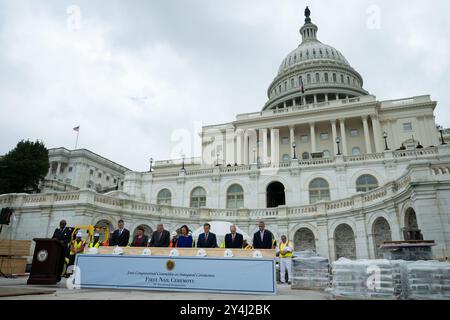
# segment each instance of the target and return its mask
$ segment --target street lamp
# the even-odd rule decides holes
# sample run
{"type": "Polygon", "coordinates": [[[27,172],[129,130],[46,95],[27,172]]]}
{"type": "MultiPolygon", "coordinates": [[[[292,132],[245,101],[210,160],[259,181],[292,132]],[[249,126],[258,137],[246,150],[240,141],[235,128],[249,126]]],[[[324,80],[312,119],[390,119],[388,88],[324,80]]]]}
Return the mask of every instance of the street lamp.
{"type": "Polygon", "coordinates": [[[117,180],[116,190],[119,190],[119,185],[120,177],[118,177],[117,180]]]}
{"type": "Polygon", "coordinates": [[[150,165],[149,172],[152,172],[152,164],[154,159],[152,157],[148,160],[150,160],[150,165]]]}
{"type": "Polygon", "coordinates": [[[185,156],[183,153],[182,158],[182,166],[181,170],[185,171],[185,156]]]}
{"type": "Polygon", "coordinates": [[[254,160],[253,158],[253,163],[256,163],[256,148],[253,148],[253,154],[254,158],[253,156],[254,160]]]}
{"type": "Polygon", "coordinates": [[[443,128],[440,124],[439,126],[437,126],[438,129],[440,133],[441,139],[441,145],[445,145],[447,144],[444,139],[443,134],[444,129],[443,128]]]}
{"type": "Polygon", "coordinates": [[[293,153],[293,158],[294,160],[297,159],[296,152],[296,143],[294,142],[292,143],[293,153]]]}
{"type": "Polygon", "coordinates": [[[340,138],[338,137],[337,136],[336,141],[338,153],[337,154],[338,156],[341,155],[340,149],[339,144],[340,146],[340,138]]]}
{"type": "Polygon", "coordinates": [[[387,139],[388,135],[386,131],[385,133],[384,131],[383,136],[385,143],[385,151],[391,150],[388,148],[387,139]]]}

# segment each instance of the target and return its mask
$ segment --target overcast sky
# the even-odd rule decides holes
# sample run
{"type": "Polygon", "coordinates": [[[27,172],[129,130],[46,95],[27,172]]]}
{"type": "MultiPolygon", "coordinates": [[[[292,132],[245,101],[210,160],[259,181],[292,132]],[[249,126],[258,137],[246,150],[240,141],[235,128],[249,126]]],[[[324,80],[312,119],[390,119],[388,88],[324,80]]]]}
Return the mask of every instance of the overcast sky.
{"type": "MultiPolygon", "coordinates": [[[[180,0],[124,1],[102,0],[72,1],[0,0],[0,154],[7,153],[20,139],[43,140],[48,147],[74,148],[76,135],[72,128],[81,125],[78,148],[86,148],[134,170],[147,170],[150,156],[158,160],[179,157],[181,151],[176,148],[180,137],[193,139],[202,126],[233,121],[238,113],[260,111],[267,99],[267,89],[284,57],[300,43],[299,29],[304,21],[303,10],[308,3],[312,12],[312,21],[319,26],[318,39],[341,50],[351,65],[364,77],[364,88],[379,99],[395,99],[426,94],[438,101],[436,113],[438,123],[450,127],[449,59],[450,1],[406,1],[317,0],[311,1],[285,0],[180,0]]],[[[190,151],[199,155],[200,146],[198,142],[190,151]]]]}

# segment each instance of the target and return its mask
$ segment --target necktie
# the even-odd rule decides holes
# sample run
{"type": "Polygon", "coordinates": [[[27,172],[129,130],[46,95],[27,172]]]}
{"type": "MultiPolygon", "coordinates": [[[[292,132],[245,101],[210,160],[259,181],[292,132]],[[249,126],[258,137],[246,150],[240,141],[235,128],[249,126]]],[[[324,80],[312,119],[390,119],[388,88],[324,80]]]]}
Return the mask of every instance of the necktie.
{"type": "Polygon", "coordinates": [[[162,234],[162,232],[159,232],[158,238],[158,242],[161,238],[162,234]]]}
{"type": "Polygon", "coordinates": [[[234,245],[235,235],[235,234],[232,234],[232,242],[234,245]]]}
{"type": "Polygon", "coordinates": [[[205,243],[207,243],[208,235],[209,234],[205,234],[205,243]]]}
{"type": "Polygon", "coordinates": [[[260,232],[261,242],[263,242],[264,232],[265,231],[262,231],[260,232]]]}
{"type": "Polygon", "coordinates": [[[120,237],[122,233],[122,229],[119,229],[119,235],[120,237]]]}

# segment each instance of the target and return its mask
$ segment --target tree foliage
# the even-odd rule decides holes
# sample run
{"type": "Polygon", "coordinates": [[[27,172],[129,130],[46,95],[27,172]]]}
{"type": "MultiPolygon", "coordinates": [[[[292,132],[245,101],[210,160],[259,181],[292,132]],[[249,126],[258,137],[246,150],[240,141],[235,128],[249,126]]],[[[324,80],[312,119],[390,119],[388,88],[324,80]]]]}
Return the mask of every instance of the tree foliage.
{"type": "Polygon", "coordinates": [[[18,143],[16,147],[0,158],[0,194],[11,193],[34,192],[38,191],[39,182],[44,179],[49,169],[49,162],[48,151],[43,142],[38,141],[34,142],[28,140],[26,141],[23,140],[18,143]]]}

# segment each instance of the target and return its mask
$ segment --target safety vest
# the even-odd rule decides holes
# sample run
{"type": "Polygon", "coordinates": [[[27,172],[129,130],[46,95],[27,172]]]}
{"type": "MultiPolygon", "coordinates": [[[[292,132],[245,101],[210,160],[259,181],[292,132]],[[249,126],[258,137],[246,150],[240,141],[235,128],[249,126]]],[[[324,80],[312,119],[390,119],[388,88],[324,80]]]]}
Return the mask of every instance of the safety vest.
{"type": "MultiPolygon", "coordinates": [[[[75,249],[78,249],[82,247],[83,245],[84,247],[84,241],[76,242],[78,241],[73,241],[73,245],[75,249]]],[[[75,255],[76,253],[71,250],[70,253],[70,255],[75,255]]]]}
{"type": "Polygon", "coordinates": [[[246,250],[252,250],[253,248],[253,246],[249,245],[248,245],[243,249],[246,250]]]}
{"type": "Polygon", "coordinates": [[[283,251],[285,247],[291,247],[293,249],[291,241],[288,241],[286,244],[282,242],[281,241],[279,247],[280,251],[280,255],[279,253],[280,258],[285,258],[292,257],[292,252],[287,252],[285,255],[281,254],[281,251],[283,251]]]}
{"type": "Polygon", "coordinates": [[[223,240],[220,245],[220,248],[225,248],[225,243],[223,240]]]}
{"type": "Polygon", "coordinates": [[[96,242],[94,245],[94,242],[90,242],[92,243],[89,243],[89,248],[96,247],[94,248],[99,248],[100,244],[100,242],[96,242]]]}

